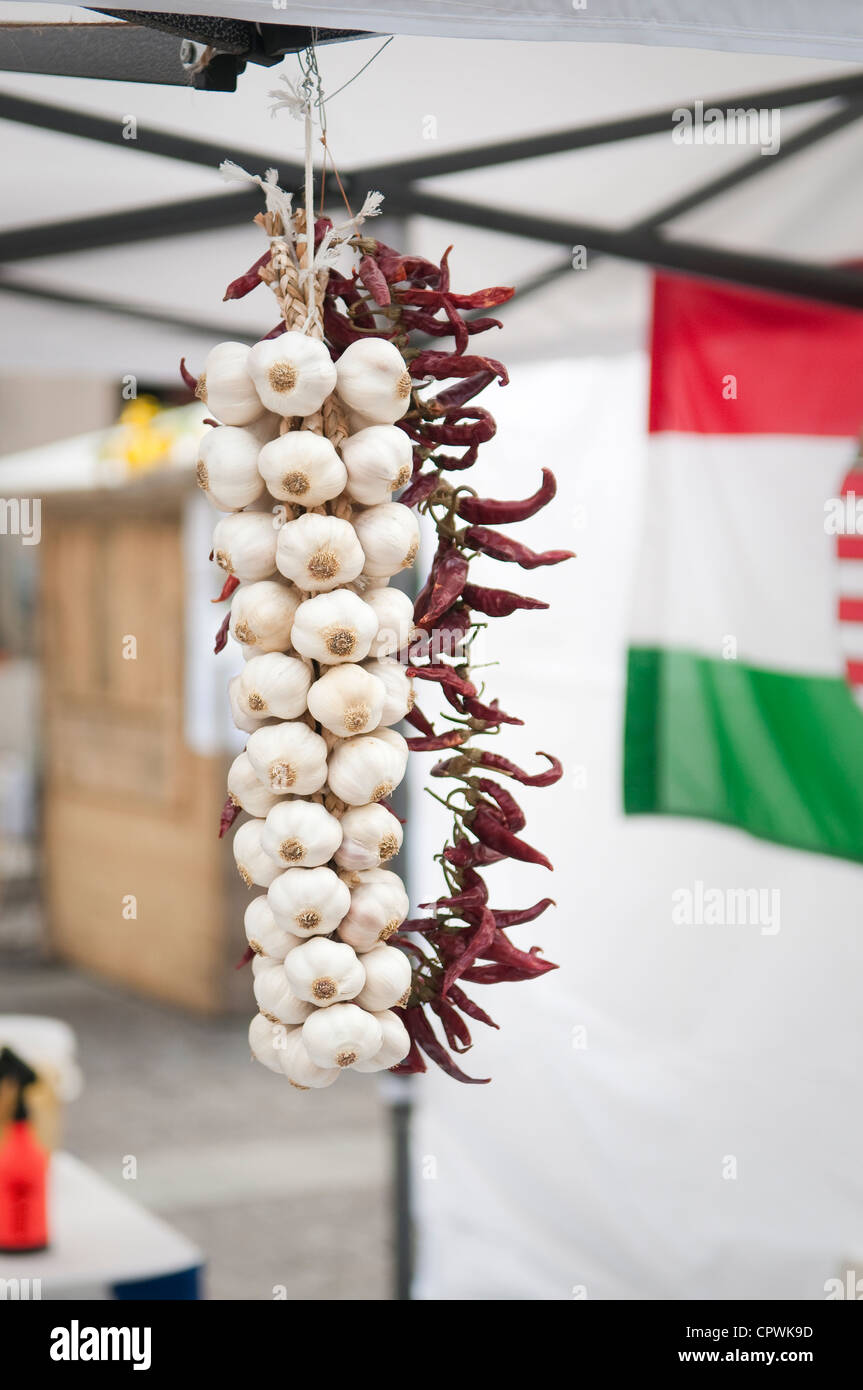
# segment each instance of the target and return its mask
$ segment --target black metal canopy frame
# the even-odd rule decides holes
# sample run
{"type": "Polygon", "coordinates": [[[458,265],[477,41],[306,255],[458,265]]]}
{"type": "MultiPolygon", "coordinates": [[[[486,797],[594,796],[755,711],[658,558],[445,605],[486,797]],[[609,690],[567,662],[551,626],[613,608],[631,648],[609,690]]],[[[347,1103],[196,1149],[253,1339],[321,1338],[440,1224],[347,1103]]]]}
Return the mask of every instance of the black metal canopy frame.
{"type": "MultiPolygon", "coordinates": [[[[416,215],[565,247],[565,255],[520,287],[517,302],[570,268],[573,247],[585,247],[589,266],[604,254],[657,267],[863,310],[863,275],[855,270],[721,248],[667,234],[666,224],[755,177],[767,178],[774,167],[863,117],[863,73],[705,101],[702,108],[782,109],[829,101],[832,109],[780,145],[769,159],[758,153],[729,172],[705,182],[623,230],[509,210],[437,194],[419,185],[430,178],[671,132],[683,109],[695,115],[695,105],[459,150],[364,167],[341,173],[346,192],[360,199],[372,186],[385,196],[388,212],[416,215]]],[[[246,61],[270,65],[312,44],[375,37],[362,32],[261,25],[189,15],[155,15],[111,9],[102,13],[127,16],[119,24],[24,26],[0,25],[0,69],[191,84],[210,90],[233,90],[246,61]]],[[[28,226],[0,233],[0,265],[223,228],[246,222],[259,210],[260,194],[252,189],[28,226]]],[[[78,110],[0,93],[0,119],[116,146],[122,138],[117,122],[78,110]]],[[[135,141],[123,141],[123,148],[213,168],[226,158],[255,171],[270,165],[272,156],[138,125],[135,141]]],[[[5,278],[0,270],[0,291],[214,334],[214,326],[162,312],[5,278]]],[[[300,164],[280,162],[281,184],[301,188],[304,174],[300,164]]]]}

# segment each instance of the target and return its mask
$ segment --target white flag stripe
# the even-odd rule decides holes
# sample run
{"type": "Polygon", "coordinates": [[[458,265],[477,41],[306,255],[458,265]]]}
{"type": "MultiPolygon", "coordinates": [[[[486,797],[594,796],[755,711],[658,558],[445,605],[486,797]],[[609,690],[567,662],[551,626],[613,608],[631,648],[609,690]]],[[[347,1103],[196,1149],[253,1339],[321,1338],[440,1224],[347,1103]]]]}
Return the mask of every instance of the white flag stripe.
{"type": "Polygon", "coordinates": [[[768,670],[844,677],[844,652],[836,613],[842,580],[836,556],[836,537],[829,529],[829,503],[838,496],[857,448],[854,439],[738,435],[716,436],[670,433],[651,436],[642,549],[639,565],[632,644],[686,649],[716,658],[736,659],[768,670]]]}

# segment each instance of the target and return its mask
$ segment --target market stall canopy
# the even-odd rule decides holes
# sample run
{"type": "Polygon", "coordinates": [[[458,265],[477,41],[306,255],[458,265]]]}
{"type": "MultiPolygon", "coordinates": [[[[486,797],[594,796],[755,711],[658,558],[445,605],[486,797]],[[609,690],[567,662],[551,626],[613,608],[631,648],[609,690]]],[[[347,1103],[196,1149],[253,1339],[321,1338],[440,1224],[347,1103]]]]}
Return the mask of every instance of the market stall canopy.
{"type": "MultiPolygon", "coordinates": [[[[863,142],[863,85],[854,66],[823,56],[841,51],[859,58],[853,34],[863,32],[863,15],[845,4],[824,7],[746,6],[689,28],[704,48],[685,50],[681,5],[666,5],[666,22],[626,31],[628,40],[659,39],[668,46],[543,42],[563,38],[619,39],[622,32],[602,29],[603,5],[592,4],[550,24],[552,5],[533,5],[530,41],[459,42],[475,6],[435,7],[430,37],[417,37],[433,7],[415,5],[402,21],[343,5],[314,11],[316,21],[401,33],[381,53],[379,36],[323,47],[318,58],[328,94],[328,140],[352,198],[381,187],[389,213],[378,232],[437,259],[450,242],[458,287],[501,282],[534,289],[505,309],[509,358],[615,351],[640,338],[647,282],[640,264],[693,243],[708,252],[828,266],[860,255],[863,191],[856,176],[863,142]],[[727,106],[752,93],[769,109],[775,92],[784,93],[778,152],[732,143],[680,143],[672,138],[671,112],[699,101],[727,106]],[[736,31],[764,53],[708,51],[736,31]],[[663,237],[644,238],[659,214],[663,237]]],[[[239,303],[222,304],[225,284],[261,254],[253,198],[225,187],[216,167],[225,155],[258,172],[275,163],[287,186],[296,187],[303,134],[286,113],[270,120],[268,94],[297,64],[289,57],[283,69],[249,65],[235,93],[71,77],[6,72],[0,79],[0,203],[0,301],[6,325],[0,368],[68,372],[72,342],[76,370],[117,377],[131,372],[148,383],[171,380],[182,351],[196,364],[217,335],[253,338],[273,325],[272,303],[263,291],[239,303]]],[[[94,20],[94,12],[47,5],[6,5],[4,21],[94,20]]],[[[529,11],[500,5],[482,10],[495,34],[514,35],[529,11]]],[[[271,20],[274,7],[227,0],[196,10],[271,20]]],[[[280,23],[308,21],[312,7],[289,4],[275,13],[280,23]]]]}
{"type": "MultiPolygon", "coordinates": [[[[863,11],[855,0],[824,0],[815,7],[807,0],[731,0],[720,7],[695,0],[655,0],[646,16],[643,0],[554,0],[530,0],[529,4],[505,0],[413,0],[407,7],[402,0],[332,0],[322,4],[315,0],[195,0],[191,12],[263,24],[288,23],[335,29],[348,27],[376,33],[476,39],[569,42],[635,43],[842,58],[863,59],[863,11]]],[[[177,4],[144,2],[121,8],[141,12],[174,13],[177,4]]]]}

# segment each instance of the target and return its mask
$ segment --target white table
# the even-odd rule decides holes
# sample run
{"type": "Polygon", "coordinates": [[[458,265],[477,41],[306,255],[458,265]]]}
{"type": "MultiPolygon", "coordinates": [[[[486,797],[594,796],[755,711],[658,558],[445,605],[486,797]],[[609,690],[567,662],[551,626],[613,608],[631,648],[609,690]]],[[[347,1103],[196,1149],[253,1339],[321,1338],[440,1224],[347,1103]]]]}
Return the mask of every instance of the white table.
{"type": "Polygon", "coordinates": [[[199,1299],[203,1257],[198,1247],[66,1152],[52,1155],[49,1203],[50,1249],[26,1255],[0,1254],[0,1299],[25,1298],[92,1300],[119,1299],[199,1299]]]}

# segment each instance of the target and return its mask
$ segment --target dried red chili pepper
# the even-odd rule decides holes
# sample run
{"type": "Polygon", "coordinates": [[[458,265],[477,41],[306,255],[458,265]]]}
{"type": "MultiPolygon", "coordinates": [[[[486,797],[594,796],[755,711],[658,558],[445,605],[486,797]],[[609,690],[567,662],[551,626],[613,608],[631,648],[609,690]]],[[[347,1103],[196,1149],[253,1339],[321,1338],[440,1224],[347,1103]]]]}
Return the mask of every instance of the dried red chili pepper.
{"type": "Polygon", "coordinates": [[[418,906],[424,909],[433,908],[452,908],[457,910],[460,915],[462,911],[474,911],[486,906],[488,894],[486,886],[477,874],[473,876],[478,881],[454,896],[439,898],[433,902],[422,903],[418,906]]]}
{"type": "Polygon", "coordinates": [[[537,752],[536,756],[546,758],[552,766],[537,774],[529,774],[517,765],[501,755],[484,750],[472,750],[469,755],[476,766],[510,776],[521,784],[530,787],[545,787],[555,784],[563,776],[563,768],[559,759],[544,752],[537,752]]]}
{"type": "Polygon", "coordinates": [[[539,977],[534,972],[522,970],[514,966],[495,963],[484,965],[475,965],[466,969],[462,977],[465,982],[477,984],[492,984],[520,982],[539,977]]]}
{"type": "Polygon", "coordinates": [[[280,320],[271,330],[264,335],[262,341],[276,338],[287,331],[287,326],[284,320],[280,320]]]}
{"type": "Polygon", "coordinates": [[[218,597],[211,600],[214,603],[219,603],[229,598],[234,591],[239,585],[239,579],[233,575],[228,575],[225,580],[223,587],[218,597]]]}
{"type": "Polygon", "coordinates": [[[433,462],[442,470],[463,471],[473,466],[477,459],[479,445],[471,444],[461,456],[435,454],[433,462]]]}
{"type": "Polygon", "coordinates": [[[223,650],[227,643],[230,618],[230,613],[227,613],[224,618],[216,634],[214,652],[217,654],[223,650]]]}
{"type": "Polygon", "coordinates": [[[229,284],[223,297],[223,302],[242,298],[247,295],[262,282],[259,272],[265,265],[269,264],[272,252],[268,249],[247,271],[229,284]]]}
{"type": "Polygon", "coordinates": [[[444,297],[449,299],[453,306],[458,309],[472,309],[496,307],[509,301],[515,294],[514,288],[501,286],[480,290],[467,295],[450,292],[447,285],[432,289],[411,291],[410,302],[431,305],[439,304],[444,297]]]}
{"type": "Polygon", "coordinates": [[[489,441],[496,434],[496,423],[488,410],[480,407],[459,408],[446,412],[440,425],[426,424],[423,429],[423,437],[435,445],[443,446],[478,445],[489,441]],[[473,422],[469,424],[458,423],[465,420],[473,422]]]}
{"type": "Polygon", "coordinates": [[[427,737],[435,737],[435,732],[434,727],[418,707],[415,704],[405,717],[405,720],[427,737]]]}
{"type": "Polygon", "coordinates": [[[400,932],[429,933],[438,929],[439,924],[436,918],[419,918],[417,919],[409,919],[401,923],[400,932]]]}
{"type": "Polygon", "coordinates": [[[374,256],[379,266],[389,283],[396,284],[412,280],[438,280],[440,276],[439,268],[429,261],[419,256],[403,255],[381,241],[375,241],[374,256]]]}
{"type": "Polygon", "coordinates": [[[563,550],[551,550],[543,552],[535,552],[525,545],[489,528],[474,526],[469,526],[462,537],[471,548],[481,552],[494,559],[516,563],[524,569],[531,570],[542,566],[555,565],[575,556],[574,552],[563,550]]]}
{"type": "Polygon", "coordinates": [[[181,357],[179,367],[181,377],[184,383],[194,396],[197,392],[198,380],[187,370],[185,357],[181,357]]]}
{"type": "Polygon", "coordinates": [[[476,396],[496,379],[496,373],[490,370],[483,370],[464,379],[457,384],[446,389],[425,402],[426,409],[436,416],[444,414],[451,409],[464,404],[476,396]]]}
{"type": "Polygon", "coordinates": [[[545,898],[528,908],[504,910],[497,909],[493,910],[496,924],[501,929],[533,921],[550,907],[556,905],[553,899],[545,898]]]}
{"type": "Polygon", "coordinates": [[[526,862],[540,864],[550,870],[554,867],[545,855],[519,838],[505,827],[499,820],[484,807],[480,806],[476,810],[465,817],[465,822],[480,842],[492,850],[506,856],[526,862]]]}
{"type": "Polygon", "coordinates": [[[552,472],[544,468],[542,472],[542,483],[539,489],[528,498],[509,501],[463,495],[459,499],[457,511],[461,518],[473,524],[491,523],[495,525],[526,520],[534,515],[552,500],[556,493],[556,481],[552,472]]]}
{"type": "Polygon", "coordinates": [[[363,332],[356,328],[348,318],[333,308],[329,302],[325,302],[323,312],[323,324],[326,338],[329,344],[337,349],[343,349],[366,336],[363,332]]]}
{"type": "Polygon", "coordinates": [[[448,993],[449,1000],[464,1013],[475,1021],[481,1022],[499,1031],[499,1025],[479,1006],[472,1000],[455,984],[451,984],[448,993]]]}
{"type": "Polygon", "coordinates": [[[423,629],[423,635],[413,640],[408,649],[408,658],[410,663],[434,657],[446,656],[452,659],[464,659],[465,653],[462,644],[472,625],[473,620],[469,609],[461,605],[456,605],[438,619],[427,631],[423,629]]]}
{"type": "Polygon", "coordinates": [[[315,220],[314,227],[314,244],[316,251],[319,246],[326,232],[332,229],[333,223],[329,217],[321,216],[315,220]]]}
{"type": "Polygon", "coordinates": [[[517,832],[524,828],[526,821],[525,814],[514,798],[504,787],[490,779],[482,778],[473,779],[472,784],[485,795],[491,797],[497,805],[507,829],[517,832]]]}
{"type": "Polygon", "coordinates": [[[465,584],[468,572],[468,561],[453,545],[447,545],[439,549],[432,566],[429,591],[419,596],[415,605],[414,617],[418,625],[428,628],[458,599],[465,584]]]}
{"type": "Polygon", "coordinates": [[[520,609],[529,610],[541,610],[550,607],[547,602],[521,595],[517,593],[500,589],[494,589],[467,583],[462,590],[462,597],[469,606],[491,617],[505,617],[520,609]]]}
{"type": "Polygon", "coordinates": [[[361,258],[357,272],[359,278],[379,306],[385,306],[391,304],[391,297],[388,283],[378,263],[372,255],[367,254],[361,258]]]}
{"type": "Polygon", "coordinates": [[[489,725],[498,726],[503,723],[520,726],[525,723],[522,719],[509,715],[499,709],[496,700],[490,704],[485,704],[472,697],[464,697],[461,702],[464,712],[474,718],[482,721],[489,725]]]}
{"type": "Polygon", "coordinates": [[[251,946],[248,945],[242,956],[236,964],[234,968],[237,970],[241,969],[250,962],[255,954],[251,946]]]}
{"type": "Polygon", "coordinates": [[[472,1045],[472,1039],[467,1025],[450,1002],[437,996],[429,1001],[430,1007],[440,1019],[444,1030],[448,1046],[458,1054],[466,1052],[472,1045]]]}
{"type": "MultiPolygon", "coordinates": [[[[473,1078],[466,1075],[457,1065],[436,1037],[426,1016],[420,1007],[406,1009],[403,1020],[410,1036],[431,1060],[435,1061],[438,1066],[454,1079],[470,1084],[487,1084],[490,1078],[473,1078]]],[[[404,1062],[398,1065],[403,1068],[404,1062]]],[[[392,1070],[398,1071],[398,1066],[392,1070]]]]}
{"type": "Polygon", "coordinates": [[[403,505],[410,507],[419,505],[434,493],[439,481],[439,476],[438,472],[426,473],[417,473],[412,481],[401,495],[399,499],[403,505]]]}
{"type": "Polygon", "coordinates": [[[470,376],[480,371],[493,371],[502,385],[508,384],[509,378],[505,366],[497,360],[480,356],[464,356],[457,354],[450,354],[424,349],[408,366],[410,375],[417,378],[429,376],[435,379],[459,378],[470,376]]]}
{"type": "Polygon", "coordinates": [[[443,858],[455,868],[477,868],[491,865],[508,857],[507,852],[499,852],[482,843],[465,838],[460,840],[455,845],[446,847],[443,853],[443,858]]]}
{"type": "Polygon", "coordinates": [[[225,801],[220,817],[219,838],[221,839],[237,818],[241,812],[241,808],[228,796],[225,801]]]}
{"type": "Polygon", "coordinates": [[[526,952],[519,949],[507,938],[503,931],[498,928],[491,943],[482,954],[482,958],[498,964],[515,967],[524,973],[525,977],[537,976],[558,968],[556,964],[542,958],[537,946],[526,952]]]}
{"type": "MultiPolygon", "coordinates": [[[[406,1057],[399,1063],[389,1069],[393,1074],[402,1075],[425,1073],[427,1069],[425,1061],[421,1055],[416,1043],[412,1038],[410,1049],[406,1057]]],[[[420,1010],[413,1010],[410,1012],[420,1012],[420,1010]]]]}
{"type": "Polygon", "coordinates": [[[476,695],[476,687],[454,668],[439,662],[433,662],[422,666],[407,666],[406,671],[407,676],[435,682],[464,696],[471,697],[476,695]]]}
{"type": "Polygon", "coordinates": [[[455,959],[448,962],[441,983],[440,992],[441,998],[446,998],[449,988],[484,952],[493,941],[496,929],[491,911],[487,908],[482,908],[477,925],[468,931],[459,934],[464,946],[462,953],[455,959]]]}
{"type": "Polygon", "coordinates": [[[452,729],[445,733],[433,736],[406,739],[409,750],[415,752],[433,752],[457,746],[469,735],[469,730],[463,729],[452,729]]]}

